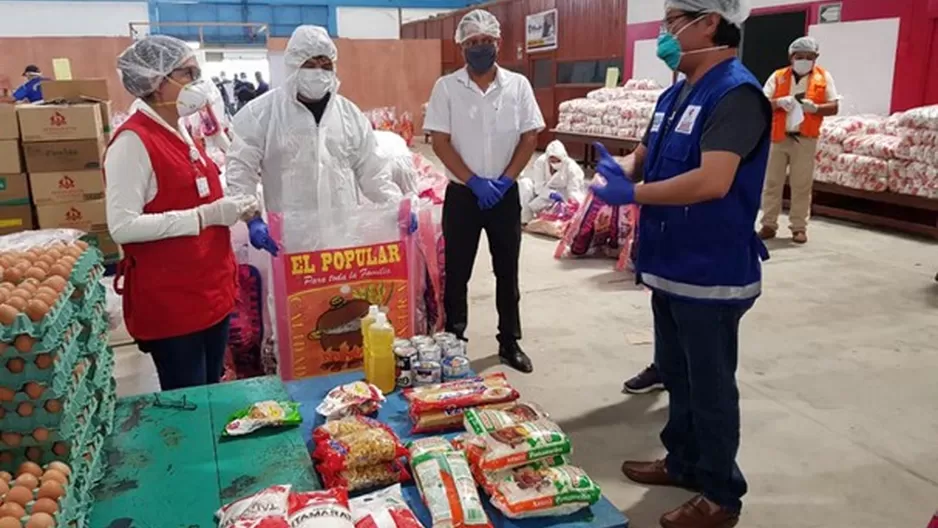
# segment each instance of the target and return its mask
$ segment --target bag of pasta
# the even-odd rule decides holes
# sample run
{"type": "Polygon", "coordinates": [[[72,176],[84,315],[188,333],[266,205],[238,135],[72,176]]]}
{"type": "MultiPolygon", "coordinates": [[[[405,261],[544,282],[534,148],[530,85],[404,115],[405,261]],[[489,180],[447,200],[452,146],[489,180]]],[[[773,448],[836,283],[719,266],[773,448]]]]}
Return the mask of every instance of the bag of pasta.
{"type": "Polygon", "coordinates": [[[483,414],[475,410],[468,410],[464,416],[464,424],[468,433],[473,436],[467,444],[467,453],[471,462],[482,472],[489,472],[521,466],[540,459],[572,453],[572,444],[568,436],[553,422],[545,418],[522,422],[514,422],[503,420],[503,416],[495,415],[491,413],[483,414]]]}
{"type": "Polygon", "coordinates": [[[464,454],[458,451],[444,439],[429,438],[413,442],[410,447],[411,467],[422,498],[431,514],[433,528],[492,528],[483,507],[474,479],[464,454]]]}
{"type": "Polygon", "coordinates": [[[338,487],[347,488],[349,492],[381,488],[400,483],[404,483],[410,481],[410,475],[404,465],[398,459],[391,462],[362,467],[350,468],[336,472],[322,465],[316,466],[326,488],[334,488],[338,487]]]}
{"type": "Polygon", "coordinates": [[[317,444],[312,456],[326,470],[335,473],[352,468],[359,468],[392,462],[401,457],[407,455],[407,451],[393,432],[386,428],[381,427],[364,430],[321,442],[317,444]]]}

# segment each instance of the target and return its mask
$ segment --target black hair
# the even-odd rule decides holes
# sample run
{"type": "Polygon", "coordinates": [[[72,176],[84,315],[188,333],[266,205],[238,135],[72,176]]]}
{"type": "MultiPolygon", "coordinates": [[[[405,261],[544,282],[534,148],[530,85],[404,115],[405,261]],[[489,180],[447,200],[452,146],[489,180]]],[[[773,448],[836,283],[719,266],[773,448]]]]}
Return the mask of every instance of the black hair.
{"type": "Polygon", "coordinates": [[[740,28],[721,17],[719,24],[713,38],[714,45],[719,46],[727,46],[731,48],[738,48],[742,39],[742,32],[740,28]]]}

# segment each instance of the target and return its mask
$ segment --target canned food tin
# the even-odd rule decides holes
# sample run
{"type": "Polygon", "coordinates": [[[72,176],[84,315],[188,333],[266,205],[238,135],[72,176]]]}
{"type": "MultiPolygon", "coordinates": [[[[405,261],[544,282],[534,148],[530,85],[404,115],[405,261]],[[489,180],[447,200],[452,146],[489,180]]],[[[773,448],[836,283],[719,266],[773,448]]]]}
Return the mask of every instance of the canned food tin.
{"type": "Polygon", "coordinates": [[[459,339],[455,334],[447,332],[440,332],[433,335],[433,340],[439,344],[455,341],[459,339]]]}
{"type": "Polygon", "coordinates": [[[456,339],[457,340],[439,345],[441,346],[444,358],[449,357],[467,356],[467,345],[464,341],[456,339]]]}
{"type": "Polygon", "coordinates": [[[395,350],[399,348],[407,347],[411,347],[412,345],[411,341],[408,339],[396,338],[393,343],[393,349],[395,350]]]}
{"type": "Polygon", "coordinates": [[[443,357],[442,349],[438,345],[432,344],[434,345],[423,345],[418,348],[419,357],[420,361],[431,361],[440,362],[443,357]]]}
{"type": "Polygon", "coordinates": [[[398,387],[404,388],[413,386],[414,382],[414,367],[418,360],[418,351],[410,345],[405,347],[395,348],[394,352],[396,357],[396,382],[398,387]]]}
{"type": "Polygon", "coordinates": [[[442,374],[444,381],[466,378],[470,376],[470,363],[467,357],[461,356],[452,356],[444,359],[442,365],[442,374]]]}
{"type": "Polygon", "coordinates": [[[418,361],[414,369],[414,385],[418,386],[439,383],[442,381],[442,367],[440,363],[435,361],[418,361]]]}
{"type": "Polygon", "coordinates": [[[419,336],[414,336],[411,340],[412,344],[416,347],[427,345],[432,345],[436,343],[431,337],[424,335],[419,336]]]}

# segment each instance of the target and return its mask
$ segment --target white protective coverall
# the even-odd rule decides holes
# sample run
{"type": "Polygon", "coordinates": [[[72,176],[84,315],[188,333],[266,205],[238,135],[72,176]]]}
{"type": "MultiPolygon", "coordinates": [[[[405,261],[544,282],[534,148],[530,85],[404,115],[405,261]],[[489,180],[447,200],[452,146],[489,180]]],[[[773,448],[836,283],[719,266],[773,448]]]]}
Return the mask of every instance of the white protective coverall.
{"type": "Polygon", "coordinates": [[[573,200],[583,205],[586,194],[586,184],[583,170],[568,154],[563,144],[556,139],[549,144],[544,154],[539,157],[531,168],[525,172],[518,182],[522,209],[522,223],[526,224],[534,220],[537,214],[552,205],[553,201],[550,196],[555,192],[561,195],[565,201],[573,200]],[[549,160],[553,157],[561,160],[559,169],[553,169],[549,160]]]}
{"type": "Polygon", "coordinates": [[[363,202],[362,195],[375,204],[401,199],[402,193],[392,181],[389,166],[379,153],[371,124],[356,105],[333,90],[321,122],[317,124],[312,112],[297,100],[297,73],[302,65],[312,57],[325,56],[337,61],[337,49],[324,29],[316,26],[298,26],[287,44],[284,60],[287,77],[282,86],[271,90],[247,104],[234,116],[232,144],[227,154],[227,177],[230,195],[256,195],[258,180],[262,184],[264,201],[267,212],[318,212],[358,207],[363,202]]]}
{"type": "Polygon", "coordinates": [[[400,135],[390,131],[376,130],[375,134],[380,154],[390,166],[392,180],[400,189],[403,194],[417,193],[417,170],[414,163],[413,154],[406,142],[400,135]]]}

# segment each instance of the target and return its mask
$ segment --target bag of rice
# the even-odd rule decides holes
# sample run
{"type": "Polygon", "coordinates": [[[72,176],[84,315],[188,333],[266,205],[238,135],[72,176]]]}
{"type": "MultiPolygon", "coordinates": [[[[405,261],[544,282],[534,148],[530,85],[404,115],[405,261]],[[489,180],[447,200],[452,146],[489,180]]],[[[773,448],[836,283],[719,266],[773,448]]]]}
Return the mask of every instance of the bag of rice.
{"type": "Polygon", "coordinates": [[[404,500],[402,493],[400,484],[360,497],[350,500],[352,518],[356,528],[423,528],[416,516],[404,500]]]}
{"type": "Polygon", "coordinates": [[[411,445],[411,465],[421,496],[431,515],[433,528],[492,528],[483,507],[474,479],[464,454],[456,450],[444,439],[431,439],[416,440],[411,445]]]}
{"type": "Polygon", "coordinates": [[[342,488],[330,489],[332,490],[295,493],[290,494],[289,501],[289,528],[354,528],[348,502],[347,491],[342,488]]]}
{"type": "Polygon", "coordinates": [[[410,474],[400,461],[395,460],[391,462],[362,467],[350,468],[336,472],[325,466],[319,464],[317,467],[326,488],[344,487],[351,492],[380,488],[395,484],[410,481],[410,474]]]}
{"type": "Polygon", "coordinates": [[[289,528],[288,519],[289,509],[290,485],[280,485],[270,487],[259,492],[221,507],[215,514],[218,521],[218,528],[289,528]]]}
{"type": "Polygon", "coordinates": [[[570,465],[564,456],[556,456],[516,468],[487,474],[484,486],[491,496],[491,503],[507,517],[517,519],[521,518],[569,515],[596,503],[601,498],[601,491],[597,484],[580,468],[570,465]]]}
{"type": "Polygon", "coordinates": [[[467,452],[472,463],[484,472],[488,472],[516,467],[544,458],[572,453],[572,446],[569,437],[553,422],[545,418],[523,422],[516,422],[506,425],[501,416],[486,414],[470,409],[464,414],[464,422],[467,432],[475,436],[467,446],[467,452]]]}
{"type": "Polygon", "coordinates": [[[317,444],[312,454],[313,459],[319,462],[321,466],[334,474],[350,468],[360,468],[390,462],[407,455],[407,451],[393,432],[386,428],[381,428],[372,428],[349,434],[336,438],[323,441],[317,444]]]}

